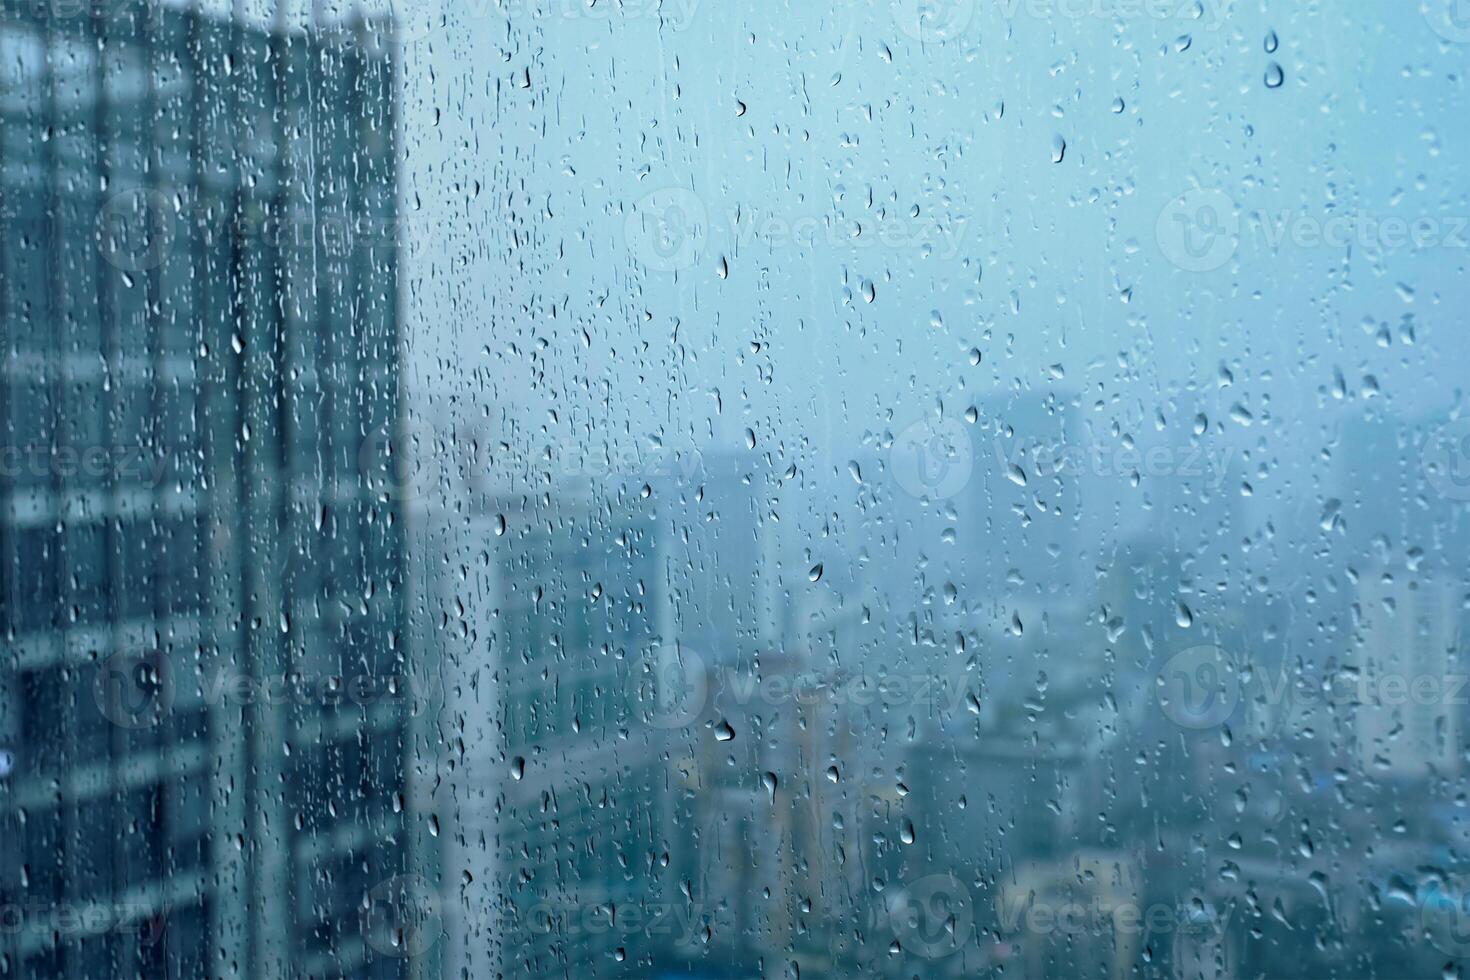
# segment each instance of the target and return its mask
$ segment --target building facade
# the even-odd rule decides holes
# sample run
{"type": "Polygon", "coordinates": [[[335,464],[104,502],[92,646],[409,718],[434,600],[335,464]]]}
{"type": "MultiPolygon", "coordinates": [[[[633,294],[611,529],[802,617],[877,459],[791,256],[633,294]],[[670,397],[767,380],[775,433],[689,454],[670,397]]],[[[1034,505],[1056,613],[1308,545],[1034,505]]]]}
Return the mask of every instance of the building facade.
{"type": "Polygon", "coordinates": [[[140,2],[114,5],[6,5],[0,20],[0,209],[0,465],[0,817],[6,842],[0,862],[0,972],[7,976],[404,976],[410,963],[363,899],[407,866],[412,829],[403,780],[415,699],[424,696],[405,643],[404,525],[386,472],[399,409],[395,62],[365,23],[294,32],[140,2]]]}

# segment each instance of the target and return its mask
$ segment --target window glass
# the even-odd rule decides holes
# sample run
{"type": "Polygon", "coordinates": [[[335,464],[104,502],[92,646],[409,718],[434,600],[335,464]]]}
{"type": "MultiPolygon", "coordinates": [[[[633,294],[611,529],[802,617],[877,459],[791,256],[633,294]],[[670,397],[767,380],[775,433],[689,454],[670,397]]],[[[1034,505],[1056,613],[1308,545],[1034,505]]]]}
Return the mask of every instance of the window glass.
{"type": "Polygon", "coordinates": [[[338,5],[48,0],[0,7],[0,977],[751,978],[758,977],[1445,978],[1470,970],[1470,577],[1470,409],[1464,397],[1470,244],[1469,17],[1462,0],[1334,5],[1266,0],[898,0],[749,4],[683,0],[358,0],[338,5]]]}

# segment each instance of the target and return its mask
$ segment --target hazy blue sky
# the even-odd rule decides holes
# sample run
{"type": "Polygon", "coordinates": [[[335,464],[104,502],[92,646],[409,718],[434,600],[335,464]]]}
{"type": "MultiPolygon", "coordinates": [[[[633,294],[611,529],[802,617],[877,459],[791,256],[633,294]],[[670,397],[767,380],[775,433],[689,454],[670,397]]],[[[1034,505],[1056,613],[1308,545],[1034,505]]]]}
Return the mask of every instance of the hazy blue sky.
{"type": "Polygon", "coordinates": [[[818,474],[842,475],[846,460],[929,413],[958,419],[967,407],[1021,390],[1073,396],[1099,436],[1148,441],[1168,392],[1197,386],[1216,441],[1259,464],[1253,505],[1298,492],[1337,419],[1363,413],[1365,392],[1393,414],[1446,413],[1458,399],[1470,209],[1465,176],[1465,45],[1442,40],[1413,4],[1018,2],[956,2],[917,22],[911,3],[731,5],[691,0],[592,7],[566,0],[498,6],[449,4],[413,33],[405,68],[406,216],[423,244],[415,255],[409,328],[420,404],[437,403],[457,419],[490,415],[510,443],[646,449],[650,442],[743,452],[748,427],[777,470],[794,460],[818,474]],[[1230,235],[1208,271],[1179,268],[1166,239],[1177,213],[1224,201],[1230,235]],[[644,218],[673,206],[679,240],[663,255],[644,218]],[[1428,221],[1420,247],[1380,230],[1384,221],[1428,221]],[[1379,324],[1390,325],[1395,342],[1380,346],[1379,324]],[[1401,343],[1406,317],[1417,343],[1401,343]]]}

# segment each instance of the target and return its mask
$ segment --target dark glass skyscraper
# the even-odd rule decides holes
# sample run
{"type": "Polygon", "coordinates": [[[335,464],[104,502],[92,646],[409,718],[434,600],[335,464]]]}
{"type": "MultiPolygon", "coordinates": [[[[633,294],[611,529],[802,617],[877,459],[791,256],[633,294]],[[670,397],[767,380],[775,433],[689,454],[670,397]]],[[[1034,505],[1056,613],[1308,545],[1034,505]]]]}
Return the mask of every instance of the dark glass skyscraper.
{"type": "Polygon", "coordinates": [[[0,32],[0,592],[0,911],[0,976],[400,976],[408,962],[363,897],[404,870],[411,848],[404,758],[419,685],[405,647],[404,530],[387,463],[399,402],[395,63],[362,19],[326,30],[288,31],[158,5],[5,4],[0,32]]]}

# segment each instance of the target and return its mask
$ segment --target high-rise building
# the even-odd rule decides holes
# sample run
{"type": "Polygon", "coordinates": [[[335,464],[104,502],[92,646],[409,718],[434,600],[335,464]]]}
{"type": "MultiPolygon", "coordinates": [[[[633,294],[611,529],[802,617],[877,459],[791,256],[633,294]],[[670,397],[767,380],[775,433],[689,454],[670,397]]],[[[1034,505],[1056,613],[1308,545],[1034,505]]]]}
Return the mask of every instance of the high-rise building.
{"type": "Polygon", "coordinates": [[[635,493],[557,492],[546,496],[508,495],[493,502],[495,532],[476,549],[490,569],[475,572],[469,587],[487,586],[470,604],[491,610],[492,624],[475,648],[475,661],[455,667],[456,684],[449,698],[451,744],[465,738],[466,769],[453,783],[460,793],[455,833],[444,848],[445,876],[494,874],[494,892],[465,887],[465,926],[449,942],[453,957],[467,958],[472,945],[500,957],[507,975],[560,977],[569,963],[600,963],[607,976],[648,976],[654,953],[647,936],[661,937],[675,926],[666,897],[675,888],[668,866],[669,833],[660,802],[672,791],[663,728],[649,723],[660,640],[655,631],[665,594],[655,505],[635,493]]]}
{"type": "Polygon", "coordinates": [[[321,30],[277,27],[141,1],[109,5],[7,4],[0,14],[0,570],[0,831],[6,841],[0,867],[0,974],[17,977],[188,976],[401,976],[410,962],[362,911],[365,897],[411,861],[410,815],[402,788],[409,719],[422,692],[405,641],[404,535],[398,500],[380,484],[399,404],[395,60],[363,19],[321,30]]]}
{"type": "Polygon", "coordinates": [[[1362,621],[1362,636],[1350,659],[1352,684],[1348,694],[1354,697],[1354,726],[1360,764],[1368,771],[1409,778],[1428,778],[1458,774],[1461,754],[1458,733],[1462,722],[1461,695],[1465,677],[1459,655],[1459,597],[1451,583],[1394,571],[1380,566],[1365,571],[1358,585],[1358,605],[1362,621]]]}
{"type": "Polygon", "coordinates": [[[1429,779],[1456,774],[1461,765],[1458,733],[1466,722],[1461,686],[1466,670],[1461,640],[1466,622],[1457,584],[1462,571],[1456,555],[1463,553],[1466,519],[1464,508],[1447,505],[1434,489],[1428,453],[1444,422],[1433,418],[1403,418],[1385,413],[1367,413],[1344,422],[1337,444],[1340,497],[1330,500],[1320,525],[1332,531],[1342,560],[1356,586],[1342,601],[1351,601],[1352,632],[1332,694],[1333,706],[1349,711],[1360,764],[1366,772],[1406,779],[1429,779]],[[1422,498],[1433,505],[1408,508],[1384,507],[1383,501],[1422,498]]]}

